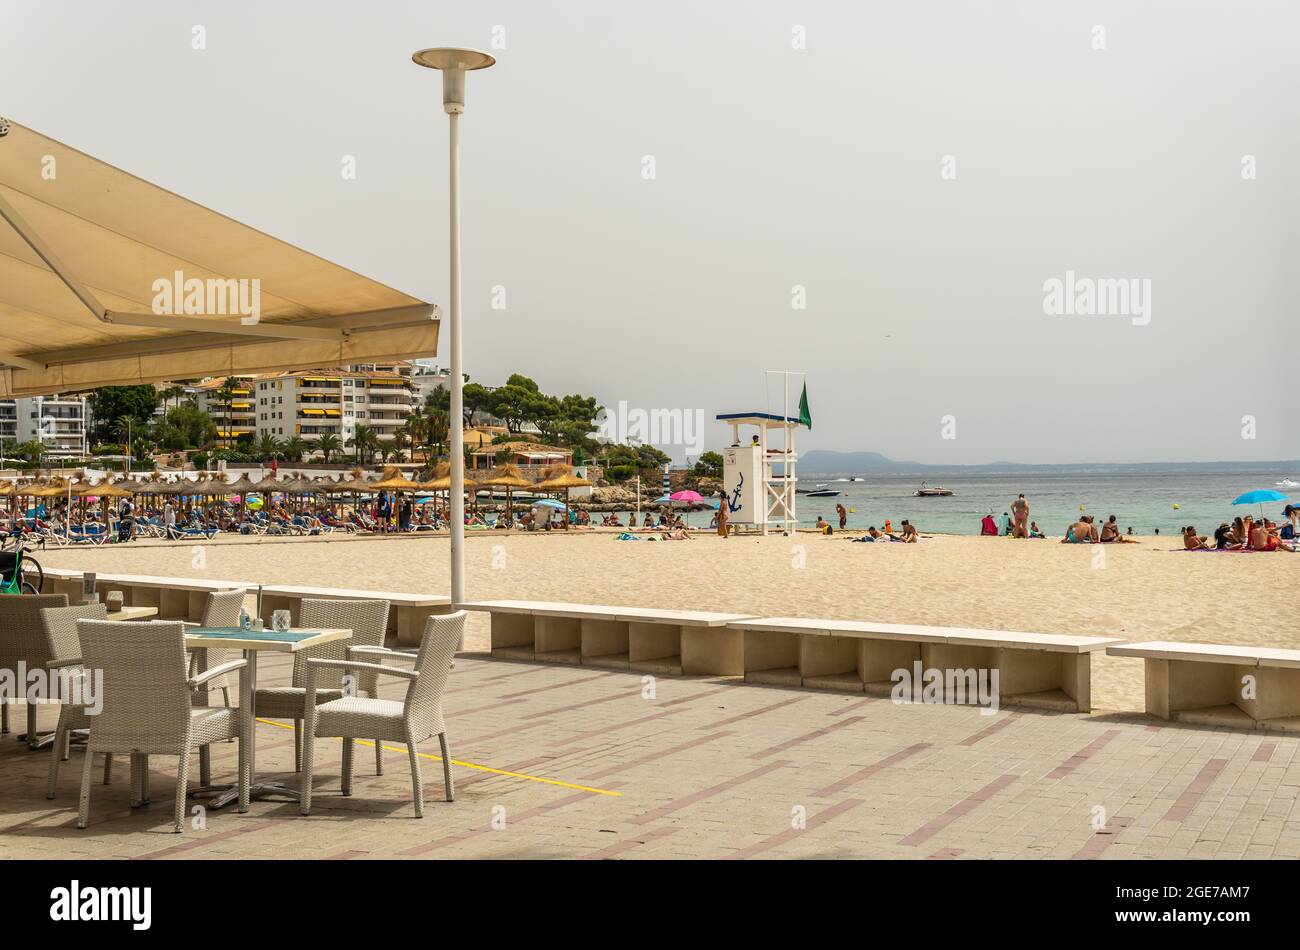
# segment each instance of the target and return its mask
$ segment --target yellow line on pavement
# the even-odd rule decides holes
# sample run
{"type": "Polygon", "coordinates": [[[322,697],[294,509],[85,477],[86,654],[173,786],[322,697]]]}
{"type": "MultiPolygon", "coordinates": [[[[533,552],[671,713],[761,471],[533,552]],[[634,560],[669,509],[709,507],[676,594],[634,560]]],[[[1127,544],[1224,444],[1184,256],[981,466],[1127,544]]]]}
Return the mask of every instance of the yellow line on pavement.
{"type": "MultiPolygon", "coordinates": [[[[622,797],[622,792],[597,788],[521,773],[504,770],[459,760],[451,760],[451,764],[478,771],[581,791],[613,797],[622,797]]],[[[256,722],[286,729],[293,729],[291,725],[275,721],[258,718],[256,722]]],[[[443,762],[441,757],[421,752],[416,752],[420,757],[434,761],[443,762]]],[[[385,752],[406,752],[406,748],[384,747],[385,752]]],[[[368,746],[373,746],[375,742],[357,738],[356,742],[368,746]]]]}

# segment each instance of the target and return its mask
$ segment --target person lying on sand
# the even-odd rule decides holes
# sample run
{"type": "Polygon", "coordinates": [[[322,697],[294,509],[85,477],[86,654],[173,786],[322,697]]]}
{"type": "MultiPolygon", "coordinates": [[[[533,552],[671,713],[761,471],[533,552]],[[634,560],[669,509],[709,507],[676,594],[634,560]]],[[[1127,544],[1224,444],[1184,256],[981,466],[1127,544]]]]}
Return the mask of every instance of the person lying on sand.
{"type": "Polygon", "coordinates": [[[1185,549],[1189,550],[1208,549],[1207,537],[1197,535],[1194,526],[1187,526],[1182,529],[1185,549]]]}
{"type": "Polygon", "coordinates": [[[692,540],[692,537],[684,527],[679,525],[662,533],[662,540],[692,540]]]}

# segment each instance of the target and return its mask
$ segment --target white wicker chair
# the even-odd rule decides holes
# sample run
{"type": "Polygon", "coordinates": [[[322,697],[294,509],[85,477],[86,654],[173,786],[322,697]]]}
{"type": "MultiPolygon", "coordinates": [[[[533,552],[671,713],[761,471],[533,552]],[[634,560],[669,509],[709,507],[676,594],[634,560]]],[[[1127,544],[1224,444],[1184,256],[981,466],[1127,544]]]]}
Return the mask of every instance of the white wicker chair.
{"type": "MultiPolygon", "coordinates": [[[[302,723],[305,718],[307,659],[347,659],[347,647],[368,646],[383,647],[388,622],[389,602],[385,600],[302,599],[300,608],[298,626],[305,629],[348,629],[352,631],[352,639],[335,641],[295,653],[291,685],[256,689],[254,708],[259,718],[294,720],[295,772],[302,770],[302,723]]],[[[343,697],[343,669],[321,670],[317,677],[316,703],[328,702],[343,697]]],[[[377,674],[363,669],[356,678],[353,692],[359,696],[377,697],[377,674]]],[[[381,744],[376,740],[375,759],[376,775],[383,775],[383,752],[381,744]]]]}
{"type": "MultiPolygon", "coordinates": [[[[36,595],[0,595],[0,669],[12,670],[16,676],[20,662],[29,670],[43,668],[50,658],[46,650],[45,639],[40,614],[42,609],[67,606],[67,597],[63,594],[40,594],[36,595]]],[[[41,738],[36,732],[36,704],[26,703],[27,731],[18,738],[27,742],[29,749],[34,749],[53,741],[53,732],[41,738]]],[[[0,731],[9,732],[9,702],[0,701],[0,731]]]]}
{"type": "Polygon", "coordinates": [[[409,753],[416,815],[423,818],[423,793],[417,743],[435,734],[440,740],[447,802],[455,799],[441,700],[450,674],[450,663],[463,633],[466,612],[429,616],[418,653],[413,655],[376,647],[355,647],[348,650],[349,660],[308,659],[307,664],[307,722],[301,800],[301,814],[310,815],[311,803],[315,736],[339,736],[343,737],[342,794],[351,795],[354,738],[361,738],[405,742],[409,753]],[[317,706],[315,699],[317,673],[337,669],[358,673],[367,672],[404,678],[409,683],[404,701],[346,696],[317,706]],[[413,670],[360,661],[364,658],[413,661],[413,670]]]}
{"type": "Polygon", "coordinates": [[[93,752],[131,754],[133,790],[139,789],[139,801],[148,802],[148,756],[155,754],[179,757],[173,830],[183,831],[190,755],[193,749],[235,737],[240,740],[238,760],[239,811],[248,811],[250,768],[245,756],[251,721],[246,710],[194,705],[194,692],[216,677],[244,668],[248,661],[242,658],[213,668],[195,677],[186,678],[184,625],[181,621],[119,622],[81,620],[77,623],[85,667],[103,672],[102,707],[91,729],[82,775],[78,827],[84,829],[88,823],[93,752]]]}
{"type": "MultiPolygon", "coordinates": [[[[247,589],[235,590],[208,592],[199,626],[215,628],[239,627],[247,589]]],[[[189,677],[194,678],[200,676],[206,669],[228,663],[240,657],[238,651],[205,649],[195,651],[188,656],[189,677]]],[[[224,706],[231,707],[228,676],[223,676],[209,679],[196,699],[197,705],[208,705],[208,694],[219,690],[223,696],[224,706]]],[[[204,787],[210,786],[211,780],[210,749],[206,745],[200,749],[200,784],[204,787]]]]}
{"type": "MultiPolygon", "coordinates": [[[[241,614],[247,589],[208,592],[200,626],[209,628],[236,627],[240,626],[241,614]]],[[[203,672],[199,667],[200,660],[199,653],[206,652],[205,662],[207,666],[215,666],[224,664],[239,657],[238,651],[208,650],[191,653],[189,671],[191,676],[196,676],[203,672]]],[[[221,691],[226,707],[231,706],[228,677],[223,676],[209,681],[206,685],[207,692],[221,691]]]]}
{"type": "MultiPolygon", "coordinates": [[[[74,606],[47,608],[40,612],[49,660],[46,665],[47,669],[55,671],[68,682],[80,677],[82,670],[81,650],[77,627],[78,620],[105,620],[107,608],[101,604],[84,604],[74,606]]],[[[49,769],[47,798],[54,799],[61,762],[69,759],[72,731],[77,730],[89,730],[92,718],[86,715],[83,706],[66,703],[61,704],[49,769]]],[[[111,784],[112,753],[105,754],[103,785],[111,784]]]]}

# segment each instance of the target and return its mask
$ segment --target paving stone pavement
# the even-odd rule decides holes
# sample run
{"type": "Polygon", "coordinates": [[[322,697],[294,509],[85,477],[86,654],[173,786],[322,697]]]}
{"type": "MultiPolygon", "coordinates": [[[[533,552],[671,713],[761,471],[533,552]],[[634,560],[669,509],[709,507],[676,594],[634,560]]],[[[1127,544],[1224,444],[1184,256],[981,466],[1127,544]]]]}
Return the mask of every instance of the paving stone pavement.
{"type": "MultiPolygon", "coordinates": [[[[831,692],[754,686],[713,678],[643,678],[640,674],[506,662],[471,655],[458,658],[445,703],[457,791],[455,803],[444,802],[437,741],[422,744],[426,818],[414,818],[405,748],[387,743],[384,777],[375,777],[373,749],[359,745],[352,797],[339,794],[340,742],[320,739],[313,815],[302,817],[295,801],[256,801],[244,816],[232,808],[209,812],[204,827],[170,832],[176,760],[155,755],[151,761],[151,805],[130,808],[127,761],[116,760],[112,785],[92,787],[90,828],[74,827],[82,751],[75,745],[52,802],[44,797],[50,750],[30,752],[11,735],[0,740],[0,855],[11,857],[203,859],[250,858],[812,858],[1299,858],[1300,854],[1300,737],[1163,724],[1132,716],[1047,714],[1007,709],[988,716],[971,707],[905,705],[831,692]]],[[[258,723],[257,774],[294,784],[292,733],[283,724],[258,723]]],[[[261,665],[259,686],[286,683],[291,672],[288,657],[266,658],[261,665]]],[[[232,778],[236,744],[212,746],[214,781],[232,778]]],[[[54,728],[58,708],[47,705],[37,715],[42,732],[54,728]]],[[[26,711],[14,706],[10,721],[20,727],[26,711]]],[[[397,681],[384,694],[399,699],[397,681]]]]}

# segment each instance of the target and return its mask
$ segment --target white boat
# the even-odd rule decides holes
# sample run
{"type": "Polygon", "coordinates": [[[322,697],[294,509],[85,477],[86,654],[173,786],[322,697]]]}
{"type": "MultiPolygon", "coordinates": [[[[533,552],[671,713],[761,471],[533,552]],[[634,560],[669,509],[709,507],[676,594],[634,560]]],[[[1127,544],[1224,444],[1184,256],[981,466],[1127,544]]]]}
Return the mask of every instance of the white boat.
{"type": "Polygon", "coordinates": [[[1289,488],[1300,487],[1300,483],[1289,478],[1285,478],[1275,483],[1277,487],[1287,487],[1289,488]]]}
{"type": "Polygon", "coordinates": [[[842,493],[838,490],[829,488],[826,483],[818,483],[814,490],[800,489],[796,489],[797,494],[801,494],[807,497],[836,497],[842,493]]]}
{"type": "Polygon", "coordinates": [[[914,492],[914,497],[946,497],[955,495],[953,491],[942,486],[936,486],[932,487],[928,486],[923,482],[920,488],[914,492]]]}

